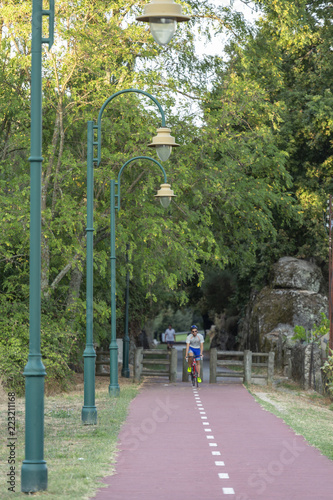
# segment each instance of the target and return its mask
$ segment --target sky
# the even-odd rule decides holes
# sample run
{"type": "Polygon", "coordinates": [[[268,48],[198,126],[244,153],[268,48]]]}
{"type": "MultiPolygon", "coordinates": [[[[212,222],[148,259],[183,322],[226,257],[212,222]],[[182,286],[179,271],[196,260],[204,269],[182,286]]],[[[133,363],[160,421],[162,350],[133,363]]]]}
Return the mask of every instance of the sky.
{"type": "MultiPolygon", "coordinates": [[[[214,37],[213,41],[209,43],[205,43],[199,36],[197,38],[196,47],[199,54],[213,55],[221,55],[221,48],[225,43],[226,38],[224,34],[219,34],[214,37]]],[[[224,5],[227,6],[232,5],[233,9],[243,13],[247,21],[254,22],[257,17],[258,19],[258,13],[253,10],[255,9],[245,4],[240,0],[210,0],[211,4],[218,6],[224,5]]]]}

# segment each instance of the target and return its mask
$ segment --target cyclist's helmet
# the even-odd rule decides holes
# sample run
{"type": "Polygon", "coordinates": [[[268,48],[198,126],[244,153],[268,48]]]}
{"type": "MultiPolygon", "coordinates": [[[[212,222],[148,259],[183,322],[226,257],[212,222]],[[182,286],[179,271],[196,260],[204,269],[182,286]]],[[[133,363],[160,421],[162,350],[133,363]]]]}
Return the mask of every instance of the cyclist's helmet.
{"type": "Polygon", "coordinates": [[[193,329],[197,329],[199,328],[195,325],[192,325],[190,328],[191,332],[193,329]]]}

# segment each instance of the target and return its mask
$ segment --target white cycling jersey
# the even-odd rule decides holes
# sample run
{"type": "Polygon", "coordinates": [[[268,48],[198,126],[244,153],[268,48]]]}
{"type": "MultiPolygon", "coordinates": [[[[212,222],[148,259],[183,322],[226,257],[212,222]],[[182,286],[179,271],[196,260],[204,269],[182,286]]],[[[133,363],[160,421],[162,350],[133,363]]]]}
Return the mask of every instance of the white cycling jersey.
{"type": "Polygon", "coordinates": [[[199,348],[200,348],[201,344],[204,343],[204,339],[202,334],[197,333],[197,335],[195,336],[191,333],[187,336],[186,340],[186,344],[189,344],[191,348],[192,347],[196,349],[199,348]]]}

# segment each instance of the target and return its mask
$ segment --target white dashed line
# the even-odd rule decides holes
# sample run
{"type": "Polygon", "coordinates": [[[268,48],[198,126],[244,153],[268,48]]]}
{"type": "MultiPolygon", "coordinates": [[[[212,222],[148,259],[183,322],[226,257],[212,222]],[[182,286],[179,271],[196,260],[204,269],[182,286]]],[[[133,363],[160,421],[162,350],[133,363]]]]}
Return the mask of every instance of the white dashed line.
{"type": "MultiPolygon", "coordinates": [[[[200,417],[203,420],[207,420],[206,412],[205,412],[199,396],[197,396],[195,391],[194,391],[197,407],[200,411],[200,415],[205,415],[200,417]]],[[[222,490],[223,494],[228,495],[235,495],[234,489],[230,487],[223,487],[222,490]]],[[[218,473],[218,477],[221,479],[229,479],[229,473],[218,473]]],[[[224,467],[225,465],[224,461],[215,461],[215,465],[218,467],[224,467]]],[[[212,456],[221,456],[221,451],[212,451],[212,456]]],[[[206,435],[207,440],[215,440],[214,436],[210,434],[211,435],[206,435]]],[[[209,447],[218,447],[217,443],[209,442],[209,447]]],[[[212,432],[212,428],[205,428],[204,431],[208,433],[208,432],[212,432]]],[[[202,422],[204,426],[210,426],[209,422],[202,422]]]]}

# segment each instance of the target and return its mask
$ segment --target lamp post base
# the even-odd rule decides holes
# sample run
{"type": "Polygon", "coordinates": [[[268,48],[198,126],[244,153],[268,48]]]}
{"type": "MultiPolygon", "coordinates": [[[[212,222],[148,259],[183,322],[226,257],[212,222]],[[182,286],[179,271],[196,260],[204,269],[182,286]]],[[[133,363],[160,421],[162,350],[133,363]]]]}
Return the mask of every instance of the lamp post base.
{"type": "Polygon", "coordinates": [[[129,378],[130,376],[130,370],[127,368],[128,369],[124,368],[123,368],[121,372],[122,377],[129,378]]]}
{"type": "Polygon", "coordinates": [[[118,397],[120,394],[120,389],[119,385],[114,385],[116,386],[110,385],[109,386],[109,396],[112,397],[118,397]]]}
{"type": "Polygon", "coordinates": [[[87,406],[83,406],[82,409],[81,416],[81,420],[84,425],[96,425],[97,423],[97,410],[96,406],[90,406],[92,407],[87,406]]]}
{"type": "Polygon", "coordinates": [[[25,493],[32,493],[44,490],[47,490],[47,475],[48,477],[46,461],[43,460],[38,462],[36,461],[25,460],[22,464],[21,473],[21,491],[25,493]]]}

